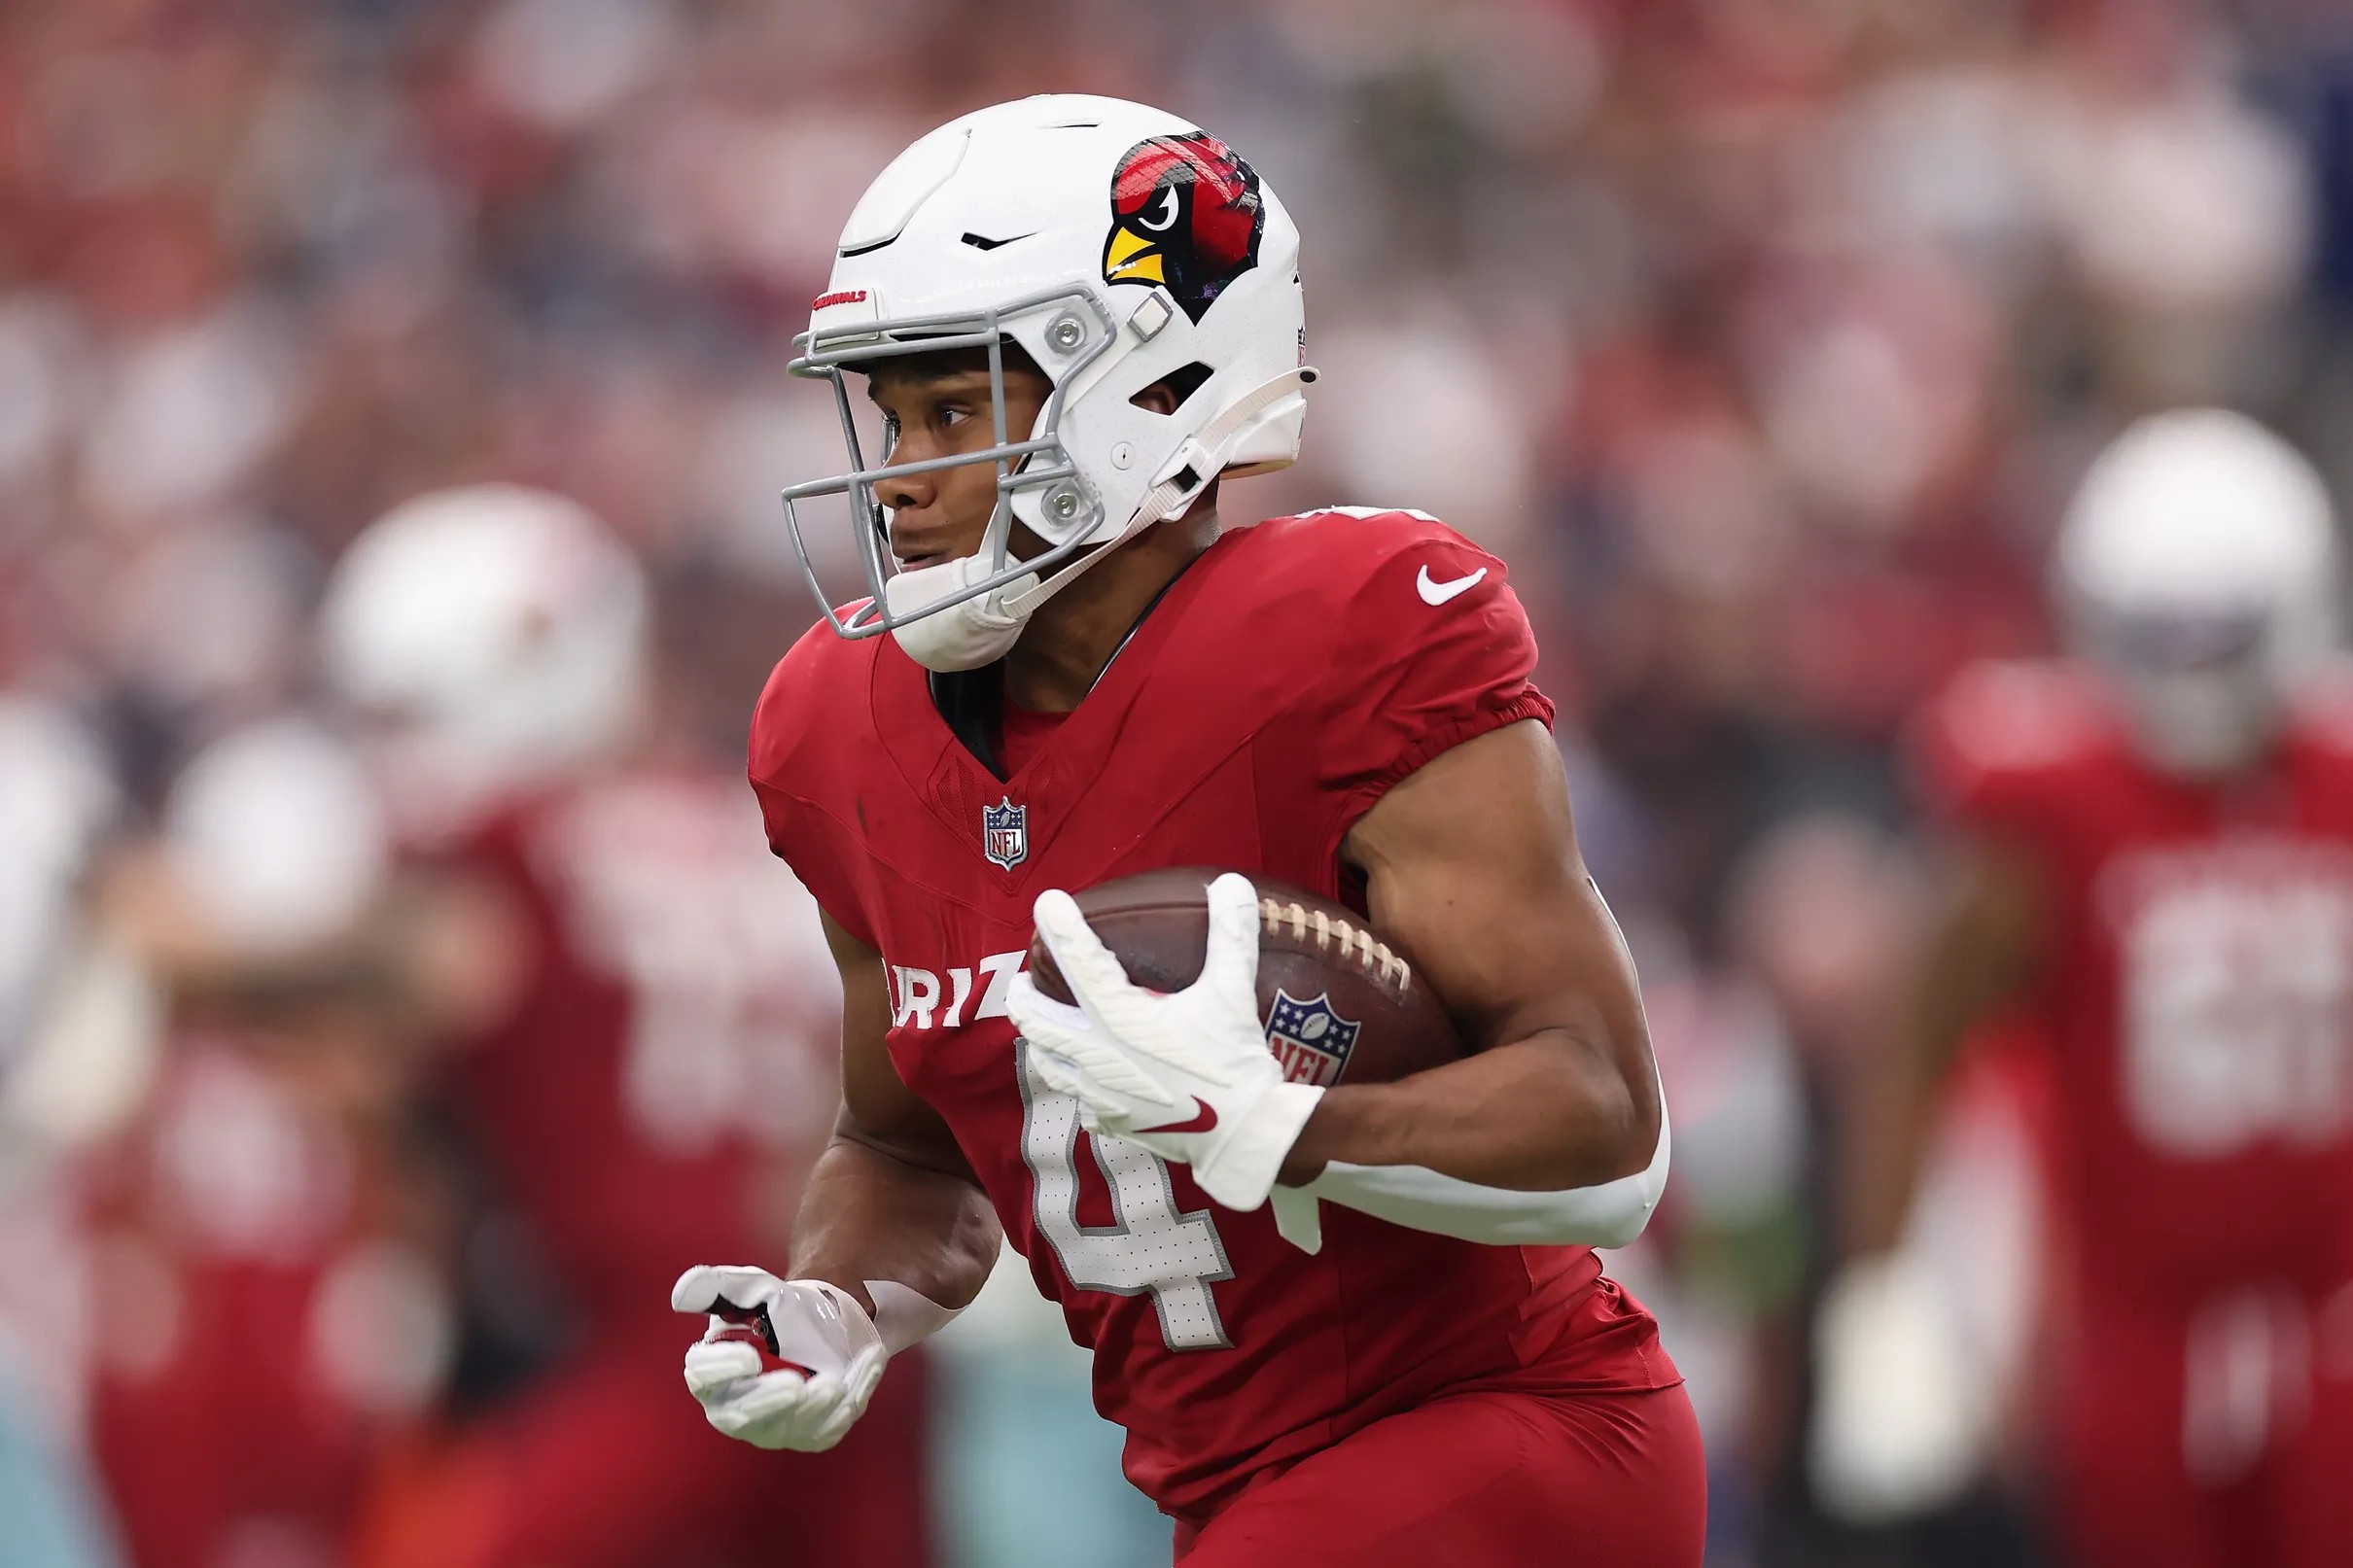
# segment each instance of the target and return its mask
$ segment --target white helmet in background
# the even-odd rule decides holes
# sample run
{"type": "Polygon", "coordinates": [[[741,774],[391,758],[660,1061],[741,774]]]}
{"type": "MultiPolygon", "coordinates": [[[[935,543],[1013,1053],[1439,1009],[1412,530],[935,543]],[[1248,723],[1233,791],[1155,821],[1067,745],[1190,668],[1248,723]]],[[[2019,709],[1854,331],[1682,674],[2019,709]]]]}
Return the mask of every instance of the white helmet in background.
{"type": "Polygon", "coordinates": [[[388,862],[389,835],[385,817],[367,771],[343,742],[307,719],[284,715],[233,731],[207,745],[181,770],[165,801],[160,823],[160,851],[191,914],[202,922],[211,945],[251,958],[287,955],[333,940],[349,930],[379,889],[388,862]]]}
{"type": "Polygon", "coordinates": [[[629,742],[642,715],[650,645],[649,588],[635,556],[581,505],[557,495],[518,486],[487,483],[428,493],[394,508],[362,532],[334,568],[320,614],[324,663],[336,692],[369,722],[371,755],[395,815],[412,827],[453,827],[516,794],[611,755],[629,742]]]}
{"type": "Polygon", "coordinates": [[[2056,545],[2056,584],[2070,642],[2115,681],[2129,709],[2137,742],[2152,763],[2186,776],[2212,776],[2249,765],[2268,747],[2297,689],[2337,643],[2340,583],[2335,523],[2326,490],[2312,466],[2285,441],[2252,419],[2221,409],[2191,409],[2154,415],[2129,428],[2094,463],[2070,508],[2056,545]]]}
{"type": "Polygon", "coordinates": [[[892,632],[910,655],[932,670],[973,669],[1004,654],[1035,609],[1099,556],[1074,557],[1182,514],[1218,474],[1268,471],[1296,459],[1305,405],[1304,313],[1296,227],[1271,189],[1225,144],[1177,117],[1128,100],[1050,94],[994,106],[952,122],[915,142],[876,178],[850,217],[792,371],[832,381],[849,447],[850,470],[784,491],[789,526],[822,603],[796,504],[834,493],[847,496],[873,602],[828,619],[845,638],[892,632]],[[869,370],[880,359],[950,349],[987,349],[999,427],[988,449],[941,463],[868,468],[859,446],[844,370],[869,370]],[[1000,499],[974,556],[892,575],[877,480],[969,462],[996,465],[1000,499]],[[1001,344],[1015,343],[1054,385],[1033,429],[1004,429],[1001,344]],[[1172,376],[1184,401],[1169,415],[1134,405],[1135,394],[1172,376]],[[1008,536],[1016,519],[1049,547],[1028,563],[1011,558],[1008,536]]]}

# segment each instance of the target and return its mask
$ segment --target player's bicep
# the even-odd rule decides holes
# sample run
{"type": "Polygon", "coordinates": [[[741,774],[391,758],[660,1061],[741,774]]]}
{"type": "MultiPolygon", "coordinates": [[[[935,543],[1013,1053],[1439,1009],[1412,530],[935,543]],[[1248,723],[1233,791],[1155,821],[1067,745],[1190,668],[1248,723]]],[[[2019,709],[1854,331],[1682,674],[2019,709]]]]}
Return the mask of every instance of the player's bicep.
{"type": "Polygon", "coordinates": [[[822,917],[825,936],[841,975],[843,994],[842,1044],[843,1099],[835,1132],[913,1166],[973,1181],[968,1164],[942,1117],[927,1102],[905,1086],[890,1058],[887,1039],[893,1014],[888,979],[881,955],[825,915],[822,917]]]}
{"type": "Polygon", "coordinates": [[[1638,1128],[1656,1128],[1656,1083],[1633,968],[1615,923],[1592,883],[1577,848],[1563,771],[1547,728],[1529,719],[1504,726],[1444,751],[1387,791],[1351,829],[1342,854],[1366,873],[1370,914],[1376,926],[1410,952],[1475,1051],[1540,1036],[1555,1037],[1581,1052],[1591,1072],[1620,1080],[1638,1128]]]}

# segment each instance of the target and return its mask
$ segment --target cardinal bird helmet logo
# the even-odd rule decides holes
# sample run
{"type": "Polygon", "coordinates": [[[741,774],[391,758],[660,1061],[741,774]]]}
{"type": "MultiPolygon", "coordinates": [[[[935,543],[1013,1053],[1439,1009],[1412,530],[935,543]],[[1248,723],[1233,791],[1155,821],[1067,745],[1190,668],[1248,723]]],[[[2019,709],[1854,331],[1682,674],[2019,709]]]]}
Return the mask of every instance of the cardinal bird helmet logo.
{"type": "Polygon", "coordinates": [[[1226,286],[1256,264],[1266,217],[1258,174],[1223,142],[1204,132],[1151,137],[1132,147],[1115,167],[1111,188],[1112,222],[1104,256],[1103,273],[1106,283],[1139,282],[1162,285],[1196,326],[1226,286]]]}

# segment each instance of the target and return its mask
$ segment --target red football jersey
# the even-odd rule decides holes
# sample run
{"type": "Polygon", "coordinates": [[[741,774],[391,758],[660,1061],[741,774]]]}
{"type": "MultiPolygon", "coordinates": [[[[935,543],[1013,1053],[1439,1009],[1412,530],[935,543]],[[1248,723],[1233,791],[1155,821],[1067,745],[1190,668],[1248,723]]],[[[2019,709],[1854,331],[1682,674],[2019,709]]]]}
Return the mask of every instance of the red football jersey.
{"type": "Polygon", "coordinates": [[[455,1086],[506,1196],[519,1207],[545,1247],[569,1296],[605,1327],[624,1316],[670,1340],[679,1332],[667,1294],[678,1273],[692,1263],[770,1255],[781,1243],[781,1198],[796,1185],[778,1164],[810,1157],[829,1131],[838,1092],[832,1054],[840,988],[807,896],[782,868],[742,858],[751,822],[739,785],[719,775],[643,771],[591,780],[503,811],[458,849],[454,863],[502,891],[523,924],[525,976],[509,1013],[456,1060],[455,1086]]]}
{"type": "Polygon", "coordinates": [[[808,896],[785,868],[743,853],[755,815],[737,782],[720,773],[635,769],[590,777],[503,811],[451,852],[455,866],[501,895],[521,925],[523,979],[507,1016],[451,1055],[448,1086],[503,1196],[544,1248],[554,1283],[581,1319],[582,1341],[479,1418],[421,1436],[376,1486],[348,1560],[375,1567],[502,1568],[547,1563],[605,1568],[773,1562],[780,1510],[814,1552],[895,1568],[920,1568],[931,1560],[921,1460],[926,1384],[917,1367],[883,1390],[857,1434],[830,1455],[781,1478],[765,1453],[717,1438],[678,1382],[678,1355],[697,1328],[669,1309],[670,1285],[689,1264],[782,1256],[787,1206],[830,1131],[837,1105],[838,981],[808,896]]]}
{"type": "Polygon", "coordinates": [[[1444,749],[1505,723],[1553,714],[1531,682],[1534,642],[1500,563],[1430,518],[1352,510],[1311,513],[1227,533],[1179,577],[1067,720],[1024,737],[1022,765],[1001,781],[957,739],[933,703],[927,675],[886,638],[845,643],[820,625],[777,666],[754,718],[750,770],[773,845],[836,921],[884,955],[896,1011],[888,1045],[900,1078],[941,1112],[1045,1295],[1062,1304],[1074,1341],[1094,1350],[1097,1407],[1128,1429],[1128,1477],[1179,1519],[1207,1517],[1255,1477],[1441,1392],[1471,1388],[1644,1389],[1678,1381],[1646,1312],[1605,1280],[1587,1247],[1484,1247],[1404,1229],[1326,1203],[1323,1251],[1311,1257],[1279,1238],[1267,1209],[1245,1215],[1212,1205],[1182,1167],[1079,1128],[1074,1103],[1026,1072],[1005,1016],[1005,992],[1026,958],[1036,895],[1159,867],[1212,864],[1282,879],[1363,907],[1338,859],[1343,835],[1386,789],[1444,749]]]}
{"type": "Polygon", "coordinates": [[[2054,1055],[2053,1183],[2087,1302],[2186,1301],[2217,1268],[2318,1291],[2342,1280],[2353,1251],[2353,708],[2330,701],[2300,714],[2261,776],[2225,786],[2200,785],[2156,771],[2137,756],[2120,717],[2087,670],[2060,664],[1998,664],[1969,670],[1925,713],[1915,758],[1931,804],[1963,824],[2017,845],[2039,866],[2051,904],[2039,971],[2027,1007],[2054,1055]]]}
{"type": "Polygon", "coordinates": [[[431,1397],[452,1328],[432,1217],[398,1148],[340,1122],[271,1058],[320,1046],[318,1039],[224,1026],[174,1028],[162,1075],[136,1122],[92,1163],[86,1191],[91,1275],[90,1446],[129,1560],[140,1568],[202,1568],[262,1555],[301,1562],[332,1562],[388,1441],[431,1397]]]}

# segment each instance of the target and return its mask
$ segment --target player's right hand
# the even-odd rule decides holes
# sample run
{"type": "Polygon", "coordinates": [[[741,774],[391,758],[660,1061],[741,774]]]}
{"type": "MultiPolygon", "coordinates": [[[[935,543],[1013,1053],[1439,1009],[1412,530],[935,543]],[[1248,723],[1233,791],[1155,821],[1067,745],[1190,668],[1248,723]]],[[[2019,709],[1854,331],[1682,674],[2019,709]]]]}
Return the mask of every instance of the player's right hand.
{"type": "Polygon", "coordinates": [[[1035,923],[1073,999],[1067,1003],[1044,994],[1028,971],[1015,978],[1005,999],[1008,1014],[1028,1046],[1030,1066],[1047,1086],[1077,1100],[1079,1120],[1090,1132],[1128,1139],[1166,1161],[1189,1164],[1196,1182],[1212,1201],[1244,1213],[1267,1203],[1286,1157],[1318,1104],[1322,1089],[1288,1082],[1269,1049],[1256,1002],[1260,904],[1248,878],[1228,871],[1207,888],[1208,934],[1201,976],[1181,991],[1165,994],[1136,985],[1068,892],[1049,889],[1034,905],[1035,923]]]}
{"type": "Polygon", "coordinates": [[[685,1355],[685,1380],[717,1431],[763,1448],[818,1452],[833,1447],[864,1411],[883,1374],[889,1354],[871,1318],[856,1299],[828,1282],[805,1279],[786,1280],[752,1266],[696,1266],[684,1272],[673,1288],[672,1305],[678,1311],[709,1314],[705,1335],[685,1355]]]}

